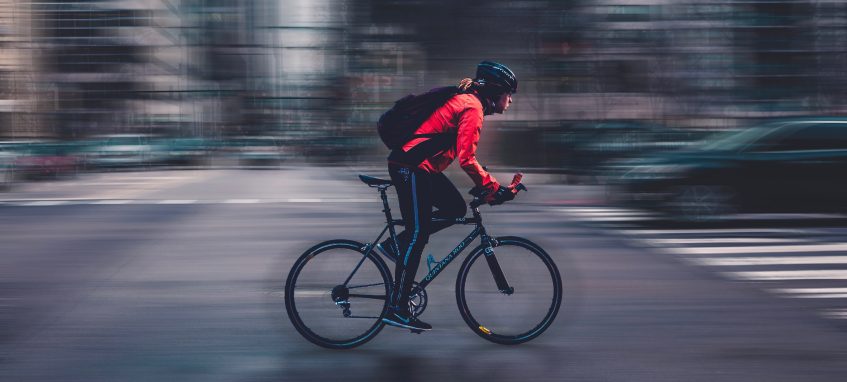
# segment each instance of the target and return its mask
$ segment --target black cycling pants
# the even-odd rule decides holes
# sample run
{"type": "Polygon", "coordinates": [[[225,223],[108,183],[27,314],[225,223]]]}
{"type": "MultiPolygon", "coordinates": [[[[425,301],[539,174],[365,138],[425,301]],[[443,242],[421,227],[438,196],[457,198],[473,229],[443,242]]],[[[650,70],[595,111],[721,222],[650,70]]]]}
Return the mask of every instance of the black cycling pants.
{"type": "Polygon", "coordinates": [[[467,210],[464,198],[448,178],[442,173],[432,174],[413,167],[398,165],[391,163],[388,167],[391,178],[397,192],[401,212],[405,225],[405,230],[398,235],[400,252],[395,269],[394,291],[400,291],[392,296],[392,306],[407,308],[409,296],[421,258],[422,253],[430,235],[453,224],[452,222],[431,222],[432,217],[450,219],[464,217],[467,210]],[[438,209],[433,212],[433,207],[438,209]]]}

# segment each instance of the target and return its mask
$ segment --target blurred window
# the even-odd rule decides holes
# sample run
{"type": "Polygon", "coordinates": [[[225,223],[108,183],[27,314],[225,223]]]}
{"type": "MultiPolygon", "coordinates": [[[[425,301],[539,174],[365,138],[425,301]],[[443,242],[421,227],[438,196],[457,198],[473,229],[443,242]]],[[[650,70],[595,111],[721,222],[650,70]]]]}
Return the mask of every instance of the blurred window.
{"type": "Polygon", "coordinates": [[[757,151],[787,151],[810,150],[826,150],[847,149],[847,123],[842,124],[836,123],[815,123],[801,126],[795,129],[786,134],[776,134],[763,140],[760,144],[757,144],[757,151]]]}
{"type": "Polygon", "coordinates": [[[843,124],[833,123],[821,123],[809,125],[795,132],[789,138],[796,150],[824,150],[847,149],[847,123],[843,124]]]}

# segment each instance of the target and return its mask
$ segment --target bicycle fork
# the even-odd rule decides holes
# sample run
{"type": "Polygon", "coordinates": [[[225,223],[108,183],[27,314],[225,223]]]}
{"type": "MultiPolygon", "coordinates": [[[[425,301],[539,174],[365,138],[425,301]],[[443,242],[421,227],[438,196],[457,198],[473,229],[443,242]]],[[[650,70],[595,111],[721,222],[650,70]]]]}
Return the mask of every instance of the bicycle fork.
{"type": "Polygon", "coordinates": [[[506,280],[505,276],[496,258],[494,248],[497,244],[495,239],[485,236],[482,241],[487,244],[484,250],[484,256],[491,272],[498,289],[502,294],[510,295],[514,293],[514,287],[511,287],[506,280]]]}

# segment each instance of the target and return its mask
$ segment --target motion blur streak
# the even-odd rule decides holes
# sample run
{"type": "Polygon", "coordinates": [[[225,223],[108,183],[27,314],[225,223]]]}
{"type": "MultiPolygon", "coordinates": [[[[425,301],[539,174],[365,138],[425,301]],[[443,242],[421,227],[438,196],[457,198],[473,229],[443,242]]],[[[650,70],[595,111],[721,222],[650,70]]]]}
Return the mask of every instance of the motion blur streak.
{"type": "MultiPolygon", "coordinates": [[[[0,381],[98,382],[127,381],[638,381],[663,382],[768,381],[842,381],[847,373],[847,89],[847,2],[837,0],[157,0],[0,0],[0,381]],[[531,343],[509,348],[488,343],[470,332],[457,311],[454,278],[464,253],[426,291],[429,306],[423,317],[435,330],[419,335],[388,327],[376,339],[353,351],[330,353],[301,339],[285,315],[283,287],[294,260],[312,245],[332,238],[373,242],[383,218],[379,196],[356,179],[359,173],[385,178],[387,151],[377,136],[375,122],[397,99],[468,78],[482,59],[505,63],[521,83],[507,114],[486,117],[477,155],[500,181],[521,170],[528,190],[502,206],[483,206],[488,234],[525,236],[545,248],[563,273],[563,305],[551,328],[531,343]]],[[[432,236],[424,254],[442,260],[467,232],[457,226],[432,236]]],[[[473,185],[459,168],[447,172],[463,194],[473,185]]],[[[305,290],[305,296],[329,303],[325,290],[305,290]]],[[[492,315],[507,318],[521,314],[516,304],[492,315]]],[[[399,216],[394,190],[388,192],[393,212],[399,216]]],[[[496,322],[480,323],[497,334],[496,322]]]]}

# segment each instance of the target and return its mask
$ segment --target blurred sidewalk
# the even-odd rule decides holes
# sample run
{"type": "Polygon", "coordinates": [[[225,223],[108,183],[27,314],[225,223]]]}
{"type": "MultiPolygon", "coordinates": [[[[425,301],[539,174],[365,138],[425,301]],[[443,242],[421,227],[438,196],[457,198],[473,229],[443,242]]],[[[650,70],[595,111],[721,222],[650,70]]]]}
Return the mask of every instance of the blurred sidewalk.
{"type": "MultiPolygon", "coordinates": [[[[244,202],[259,203],[332,201],[345,202],[380,202],[377,194],[358,180],[358,173],[387,178],[386,169],[373,167],[287,167],[274,169],[256,170],[235,169],[135,171],[80,174],[74,178],[25,182],[18,183],[0,194],[0,203],[67,201],[81,203],[91,202],[106,203],[113,201],[133,202],[178,201],[207,203],[226,202],[244,202]]],[[[562,175],[539,173],[525,171],[523,181],[530,191],[521,194],[514,203],[553,205],[599,205],[605,202],[605,187],[596,185],[561,185],[562,175]]],[[[463,194],[473,186],[471,180],[459,169],[451,169],[447,174],[463,194]]],[[[498,180],[505,183],[511,180],[513,172],[492,169],[498,180]]],[[[395,195],[391,191],[388,196],[393,199],[395,195]]]]}

